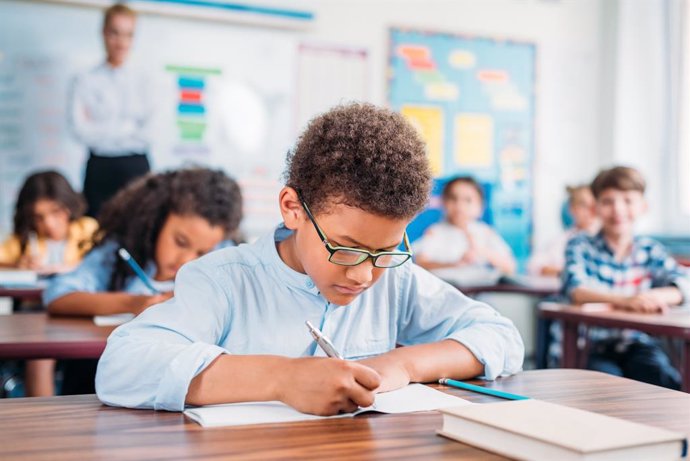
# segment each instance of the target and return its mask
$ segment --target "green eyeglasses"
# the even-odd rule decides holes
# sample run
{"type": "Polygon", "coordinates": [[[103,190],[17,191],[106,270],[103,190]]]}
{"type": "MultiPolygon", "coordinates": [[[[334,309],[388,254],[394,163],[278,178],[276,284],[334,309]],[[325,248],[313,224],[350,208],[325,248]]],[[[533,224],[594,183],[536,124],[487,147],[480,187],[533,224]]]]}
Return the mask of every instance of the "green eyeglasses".
{"type": "Polygon", "coordinates": [[[325,234],[317,224],[314,217],[305,202],[299,195],[302,206],[314,226],[316,231],[330,255],[329,262],[339,265],[348,266],[356,266],[371,258],[374,267],[383,268],[391,268],[399,266],[408,261],[412,256],[408,236],[404,231],[403,240],[405,251],[389,251],[371,252],[363,249],[339,246],[332,245],[325,234]]]}

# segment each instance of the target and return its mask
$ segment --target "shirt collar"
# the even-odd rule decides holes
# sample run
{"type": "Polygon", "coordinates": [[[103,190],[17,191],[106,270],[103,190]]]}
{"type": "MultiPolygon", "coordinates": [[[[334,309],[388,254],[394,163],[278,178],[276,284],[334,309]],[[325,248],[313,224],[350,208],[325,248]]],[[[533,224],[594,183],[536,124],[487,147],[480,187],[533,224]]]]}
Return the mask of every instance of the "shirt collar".
{"type": "MultiPolygon", "coordinates": [[[[596,235],[592,237],[595,244],[598,250],[605,252],[613,257],[614,253],[606,241],[604,237],[603,230],[600,230],[596,235]]],[[[629,255],[624,259],[627,259],[633,255],[634,255],[639,244],[639,236],[633,236],[631,248],[629,255]]]]}
{"type": "Polygon", "coordinates": [[[284,223],[280,223],[274,230],[263,237],[259,241],[260,249],[264,261],[268,261],[279,273],[282,280],[288,285],[300,290],[308,292],[315,295],[320,295],[320,291],[309,275],[302,273],[296,271],[290,267],[281,259],[277,249],[277,243],[282,241],[289,237],[293,231],[285,227],[284,223]]]}

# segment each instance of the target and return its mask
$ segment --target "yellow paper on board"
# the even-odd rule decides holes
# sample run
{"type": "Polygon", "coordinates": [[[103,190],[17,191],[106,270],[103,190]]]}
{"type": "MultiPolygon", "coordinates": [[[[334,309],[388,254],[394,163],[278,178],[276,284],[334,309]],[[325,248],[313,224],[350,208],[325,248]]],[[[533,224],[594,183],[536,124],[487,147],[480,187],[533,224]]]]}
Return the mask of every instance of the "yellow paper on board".
{"type": "Polygon", "coordinates": [[[460,114],[455,117],[454,124],[455,133],[454,140],[455,161],[457,165],[463,168],[470,167],[479,167],[484,168],[493,166],[493,148],[494,126],[493,119],[491,116],[483,114],[460,114]]]}
{"type": "Polygon", "coordinates": [[[443,171],[443,112],[440,107],[426,106],[404,105],[401,110],[401,114],[415,127],[426,144],[427,152],[432,172],[436,176],[441,175],[443,171]]]}

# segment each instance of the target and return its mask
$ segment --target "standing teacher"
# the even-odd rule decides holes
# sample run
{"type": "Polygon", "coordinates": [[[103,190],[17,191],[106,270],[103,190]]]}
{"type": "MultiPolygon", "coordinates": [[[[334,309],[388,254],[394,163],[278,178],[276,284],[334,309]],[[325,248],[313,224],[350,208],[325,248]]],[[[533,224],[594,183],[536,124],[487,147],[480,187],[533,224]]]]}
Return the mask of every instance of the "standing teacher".
{"type": "Polygon", "coordinates": [[[89,156],[86,167],[83,192],[88,204],[88,215],[97,217],[102,204],[133,179],[150,171],[148,156],[149,146],[147,127],[152,118],[153,106],[145,77],[127,62],[135,31],[136,13],[124,4],[116,4],[105,10],[102,31],[107,61],[74,79],[69,104],[69,116],[74,134],[88,148],[89,156]]]}

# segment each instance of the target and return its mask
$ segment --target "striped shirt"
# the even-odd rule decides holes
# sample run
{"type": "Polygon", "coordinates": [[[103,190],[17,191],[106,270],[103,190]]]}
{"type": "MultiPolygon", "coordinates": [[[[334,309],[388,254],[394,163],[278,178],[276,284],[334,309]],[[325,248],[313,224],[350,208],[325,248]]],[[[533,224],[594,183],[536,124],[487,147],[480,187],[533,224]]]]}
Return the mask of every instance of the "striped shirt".
{"type": "MultiPolygon", "coordinates": [[[[563,276],[563,294],[570,299],[574,289],[580,287],[598,291],[628,296],[632,296],[659,287],[676,286],[682,293],[684,302],[690,301],[690,278],[686,270],[677,263],[668,253],[662,244],[648,237],[635,237],[629,254],[620,261],[616,260],[613,252],[601,233],[593,236],[582,234],[577,235],[568,242],[565,253],[566,264],[563,276]]],[[[640,339],[644,337],[642,333],[629,330],[624,331],[600,328],[590,328],[590,340],[600,340],[618,338],[626,340],[640,339]]]]}

